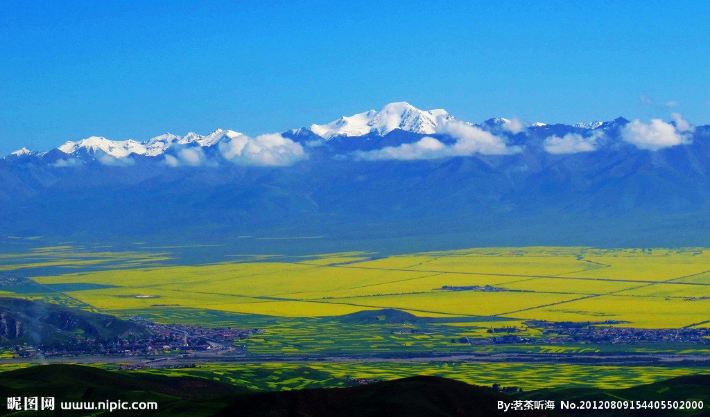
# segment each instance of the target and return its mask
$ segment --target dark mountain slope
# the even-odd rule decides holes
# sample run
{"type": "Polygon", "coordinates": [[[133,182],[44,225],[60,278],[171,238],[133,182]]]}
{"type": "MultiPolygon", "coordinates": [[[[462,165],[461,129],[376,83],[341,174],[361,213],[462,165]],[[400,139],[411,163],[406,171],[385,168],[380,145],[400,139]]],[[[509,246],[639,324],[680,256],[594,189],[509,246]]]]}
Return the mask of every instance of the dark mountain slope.
{"type": "MultiPolygon", "coordinates": [[[[187,417],[210,416],[228,404],[230,396],[245,391],[236,387],[204,379],[185,377],[173,377],[136,373],[128,373],[109,371],[91,367],[71,365],[44,365],[0,373],[0,392],[5,396],[46,396],[55,397],[55,411],[22,412],[22,416],[63,415],[86,415],[87,411],[71,413],[59,411],[61,401],[153,401],[158,402],[159,410],[155,411],[98,412],[90,415],[126,415],[183,416],[187,417]]],[[[0,407],[0,415],[12,414],[7,412],[5,407],[0,407]]]]}
{"type": "MultiPolygon", "coordinates": [[[[218,416],[271,417],[415,417],[482,417],[503,416],[503,412],[497,409],[497,400],[511,400],[507,396],[493,392],[492,390],[438,377],[421,376],[392,381],[376,383],[358,387],[277,392],[248,395],[239,397],[218,416]]],[[[552,415],[541,411],[520,411],[514,414],[523,417],[552,415]]]]}
{"type": "MultiPolygon", "coordinates": [[[[108,399],[130,401],[158,401],[159,412],[132,412],[128,415],[183,416],[302,417],[463,417],[516,415],[521,416],[687,416],[696,417],[708,415],[707,410],[652,411],[648,410],[630,411],[609,410],[559,411],[559,401],[600,400],[621,400],[636,401],[659,400],[703,400],[706,404],[710,401],[706,387],[710,384],[710,375],[686,376],[621,390],[603,390],[591,388],[553,389],[528,392],[511,396],[485,388],[437,377],[421,376],[346,388],[314,389],[294,391],[255,393],[236,387],[204,379],[185,377],[169,377],[138,372],[119,372],[74,365],[45,365],[0,373],[0,392],[8,396],[53,396],[57,401],[102,401],[108,399]],[[555,400],[557,408],[553,411],[511,411],[504,413],[498,409],[498,400],[510,402],[516,399],[555,400]]],[[[0,415],[7,415],[5,408],[0,408],[0,415]]],[[[51,415],[72,415],[55,412],[51,415]]],[[[110,415],[123,415],[115,412],[110,415]]]]}
{"type": "Polygon", "coordinates": [[[107,315],[99,314],[42,302],[11,298],[0,298],[0,346],[14,346],[26,343],[47,346],[63,345],[67,343],[87,338],[99,340],[111,340],[121,337],[141,336],[146,334],[146,330],[136,324],[107,315]]]}

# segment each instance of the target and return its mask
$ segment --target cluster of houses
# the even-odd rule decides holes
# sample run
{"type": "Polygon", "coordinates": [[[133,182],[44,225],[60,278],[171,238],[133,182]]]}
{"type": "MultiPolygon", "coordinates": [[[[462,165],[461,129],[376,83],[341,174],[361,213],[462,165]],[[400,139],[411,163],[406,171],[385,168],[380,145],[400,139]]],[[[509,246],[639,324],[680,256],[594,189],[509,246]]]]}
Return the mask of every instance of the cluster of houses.
{"type": "Polygon", "coordinates": [[[254,334],[262,333],[262,329],[215,328],[176,324],[172,325],[155,323],[135,317],[133,321],[141,325],[147,330],[144,335],[139,336],[133,335],[106,340],[95,338],[72,338],[63,343],[50,346],[21,344],[15,347],[16,354],[21,357],[88,355],[132,356],[161,355],[180,353],[209,352],[234,352],[247,349],[244,345],[239,345],[238,341],[245,339],[254,334]]]}

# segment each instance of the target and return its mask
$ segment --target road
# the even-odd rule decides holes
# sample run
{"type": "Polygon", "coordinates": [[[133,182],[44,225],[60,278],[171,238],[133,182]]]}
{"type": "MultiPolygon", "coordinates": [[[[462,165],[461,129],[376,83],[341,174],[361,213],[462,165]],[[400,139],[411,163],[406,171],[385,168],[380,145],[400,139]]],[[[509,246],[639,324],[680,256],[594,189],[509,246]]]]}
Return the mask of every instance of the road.
{"type": "Polygon", "coordinates": [[[611,365],[697,366],[710,368],[710,355],[648,354],[564,354],[512,353],[486,353],[443,355],[391,356],[352,356],[348,355],[332,356],[305,356],[295,357],[259,356],[239,354],[222,354],[202,353],[170,356],[106,356],[94,355],[72,356],[60,356],[45,358],[8,358],[0,359],[0,364],[14,364],[25,363],[44,364],[61,363],[84,364],[104,364],[111,363],[129,365],[140,365],[148,367],[176,367],[203,363],[218,364],[282,362],[287,363],[331,362],[358,362],[365,363],[384,362],[411,363],[432,362],[492,362],[515,363],[566,363],[570,364],[611,365]]]}

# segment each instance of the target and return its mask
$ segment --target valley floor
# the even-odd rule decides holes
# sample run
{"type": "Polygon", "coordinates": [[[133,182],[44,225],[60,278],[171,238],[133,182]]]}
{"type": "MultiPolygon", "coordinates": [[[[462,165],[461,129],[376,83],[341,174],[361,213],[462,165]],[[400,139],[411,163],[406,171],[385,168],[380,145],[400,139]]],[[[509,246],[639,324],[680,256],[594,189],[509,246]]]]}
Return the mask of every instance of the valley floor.
{"type": "Polygon", "coordinates": [[[148,338],[138,346],[128,343],[121,354],[100,354],[96,344],[88,344],[79,337],[67,348],[4,339],[0,369],[13,369],[42,361],[64,363],[89,363],[110,369],[134,369],[149,373],[194,375],[232,383],[237,381],[253,389],[295,389],[311,387],[335,387],[419,375],[436,375],[475,384],[517,386],[525,390],[571,386],[630,386],[685,375],[707,373],[710,344],[710,251],[703,248],[655,249],[608,249],[573,247],[486,248],[381,256],[375,253],[353,252],[305,256],[237,253],[208,264],[185,263],[170,249],[147,251],[137,243],[135,250],[59,246],[0,253],[0,296],[36,300],[125,319],[127,323],[159,329],[178,341],[164,346],[148,338]],[[229,332],[232,347],[212,337],[225,337],[229,332]]]}

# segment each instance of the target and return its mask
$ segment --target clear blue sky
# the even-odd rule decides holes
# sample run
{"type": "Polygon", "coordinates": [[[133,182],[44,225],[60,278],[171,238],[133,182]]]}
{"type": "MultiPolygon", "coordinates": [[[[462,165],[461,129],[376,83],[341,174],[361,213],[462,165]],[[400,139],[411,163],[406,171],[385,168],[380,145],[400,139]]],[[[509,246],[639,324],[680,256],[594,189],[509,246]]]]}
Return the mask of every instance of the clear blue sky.
{"type": "Polygon", "coordinates": [[[378,107],[390,101],[406,100],[421,108],[444,107],[459,118],[476,121],[495,116],[515,116],[528,120],[571,122],[594,119],[668,117],[670,111],[677,111],[696,124],[710,122],[710,1],[440,1],[345,1],[339,2],[273,1],[3,1],[0,8],[0,154],[25,145],[42,151],[67,140],[93,135],[142,139],[167,131],[179,134],[192,130],[205,133],[221,126],[252,134],[282,130],[378,107]]]}

